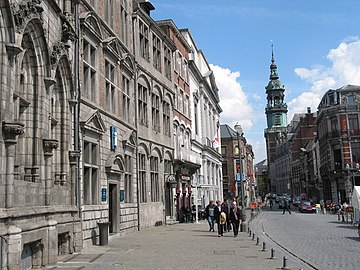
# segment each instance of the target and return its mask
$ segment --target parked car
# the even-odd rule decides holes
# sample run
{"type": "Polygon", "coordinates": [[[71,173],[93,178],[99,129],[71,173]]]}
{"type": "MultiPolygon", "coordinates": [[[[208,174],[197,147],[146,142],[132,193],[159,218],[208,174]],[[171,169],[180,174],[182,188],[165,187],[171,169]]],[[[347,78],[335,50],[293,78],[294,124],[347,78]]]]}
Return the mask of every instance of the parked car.
{"type": "Polygon", "coordinates": [[[300,205],[301,201],[300,197],[298,196],[296,197],[295,197],[293,201],[293,205],[297,207],[300,205]]]}
{"type": "Polygon", "coordinates": [[[315,213],[316,211],[316,209],[315,205],[314,205],[309,201],[301,201],[301,202],[299,206],[299,211],[302,213],[315,213]]]}

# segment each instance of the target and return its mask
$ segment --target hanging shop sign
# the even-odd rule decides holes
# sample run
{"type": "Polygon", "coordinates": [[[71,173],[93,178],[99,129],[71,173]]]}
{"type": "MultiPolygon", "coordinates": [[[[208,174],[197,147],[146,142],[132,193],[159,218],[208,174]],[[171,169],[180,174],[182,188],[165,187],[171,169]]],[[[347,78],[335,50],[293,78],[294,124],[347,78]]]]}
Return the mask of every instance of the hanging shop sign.
{"type": "Polygon", "coordinates": [[[187,174],[180,174],[180,179],[183,181],[190,181],[190,176],[187,174]]]}

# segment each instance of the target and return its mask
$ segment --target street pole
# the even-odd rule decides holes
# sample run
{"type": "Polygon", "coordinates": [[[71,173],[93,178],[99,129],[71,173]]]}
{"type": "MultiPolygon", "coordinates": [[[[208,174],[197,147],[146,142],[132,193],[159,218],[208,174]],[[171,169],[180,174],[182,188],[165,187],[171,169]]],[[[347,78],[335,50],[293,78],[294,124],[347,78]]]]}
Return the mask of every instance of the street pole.
{"type": "Polygon", "coordinates": [[[244,209],[244,189],[242,173],[243,172],[242,163],[241,155],[240,140],[239,133],[237,133],[238,135],[238,145],[239,157],[238,155],[239,163],[239,169],[240,177],[241,193],[241,200],[242,204],[241,205],[241,209],[244,209]]]}
{"type": "Polygon", "coordinates": [[[353,188],[352,186],[354,177],[354,172],[355,171],[351,170],[350,164],[346,164],[347,176],[345,184],[346,199],[349,203],[351,200],[351,195],[353,188]],[[351,176],[350,174],[351,171],[351,176]]]}
{"type": "Polygon", "coordinates": [[[195,223],[198,224],[199,224],[198,217],[198,184],[196,181],[195,194],[195,223]]]}
{"type": "Polygon", "coordinates": [[[235,130],[237,134],[238,146],[238,152],[239,170],[240,176],[241,204],[242,215],[241,216],[241,232],[246,232],[247,228],[246,220],[246,216],[244,204],[244,188],[242,176],[243,169],[242,166],[241,150],[240,143],[240,137],[243,137],[243,131],[241,125],[237,124],[234,127],[235,130]]]}
{"type": "MultiPolygon", "coordinates": [[[[237,130],[238,151],[238,155],[239,169],[240,189],[241,203],[241,209],[244,209],[244,191],[242,175],[242,163],[241,156],[240,139],[240,134],[237,130]]],[[[236,125],[235,128],[237,127],[236,125]]],[[[242,133],[241,136],[243,135],[242,133]]]]}

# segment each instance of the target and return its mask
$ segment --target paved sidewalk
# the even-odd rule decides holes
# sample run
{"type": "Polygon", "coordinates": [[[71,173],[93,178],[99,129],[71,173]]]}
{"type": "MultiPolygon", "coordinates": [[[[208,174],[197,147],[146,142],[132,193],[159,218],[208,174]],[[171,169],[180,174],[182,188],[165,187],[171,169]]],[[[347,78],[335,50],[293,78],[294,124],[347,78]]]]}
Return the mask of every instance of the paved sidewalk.
{"type": "Polygon", "coordinates": [[[82,269],[137,269],[144,270],[154,269],[158,270],[167,269],[175,270],[180,269],[240,269],[244,270],[265,269],[280,269],[283,263],[281,258],[275,259],[270,259],[270,250],[262,251],[263,246],[261,240],[256,246],[256,236],[253,241],[247,232],[240,232],[238,237],[234,238],[232,232],[224,233],[224,237],[218,237],[216,232],[208,232],[209,226],[205,221],[201,221],[200,224],[189,223],[185,223],[148,228],[138,232],[123,236],[110,237],[108,246],[91,246],[85,249],[80,253],[68,255],[60,257],[57,265],[45,269],[65,269],[69,270],[82,269]]]}

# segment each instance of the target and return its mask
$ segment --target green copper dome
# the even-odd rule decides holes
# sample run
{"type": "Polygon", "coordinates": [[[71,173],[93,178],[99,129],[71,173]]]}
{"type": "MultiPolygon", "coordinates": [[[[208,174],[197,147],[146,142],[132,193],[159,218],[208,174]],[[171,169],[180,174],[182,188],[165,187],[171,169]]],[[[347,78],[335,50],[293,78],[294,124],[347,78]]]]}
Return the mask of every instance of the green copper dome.
{"type": "Polygon", "coordinates": [[[267,104],[265,109],[265,113],[267,117],[267,124],[269,129],[273,128],[282,127],[287,127],[287,105],[284,100],[285,95],[284,94],[285,90],[284,86],[279,79],[279,76],[277,70],[277,65],[275,64],[273,46],[272,47],[272,56],[270,68],[270,80],[267,86],[265,87],[267,96],[267,104]]]}
{"type": "Polygon", "coordinates": [[[269,81],[269,82],[266,88],[267,91],[275,90],[284,89],[284,85],[282,85],[281,81],[277,79],[275,80],[273,80],[269,81]]]}

